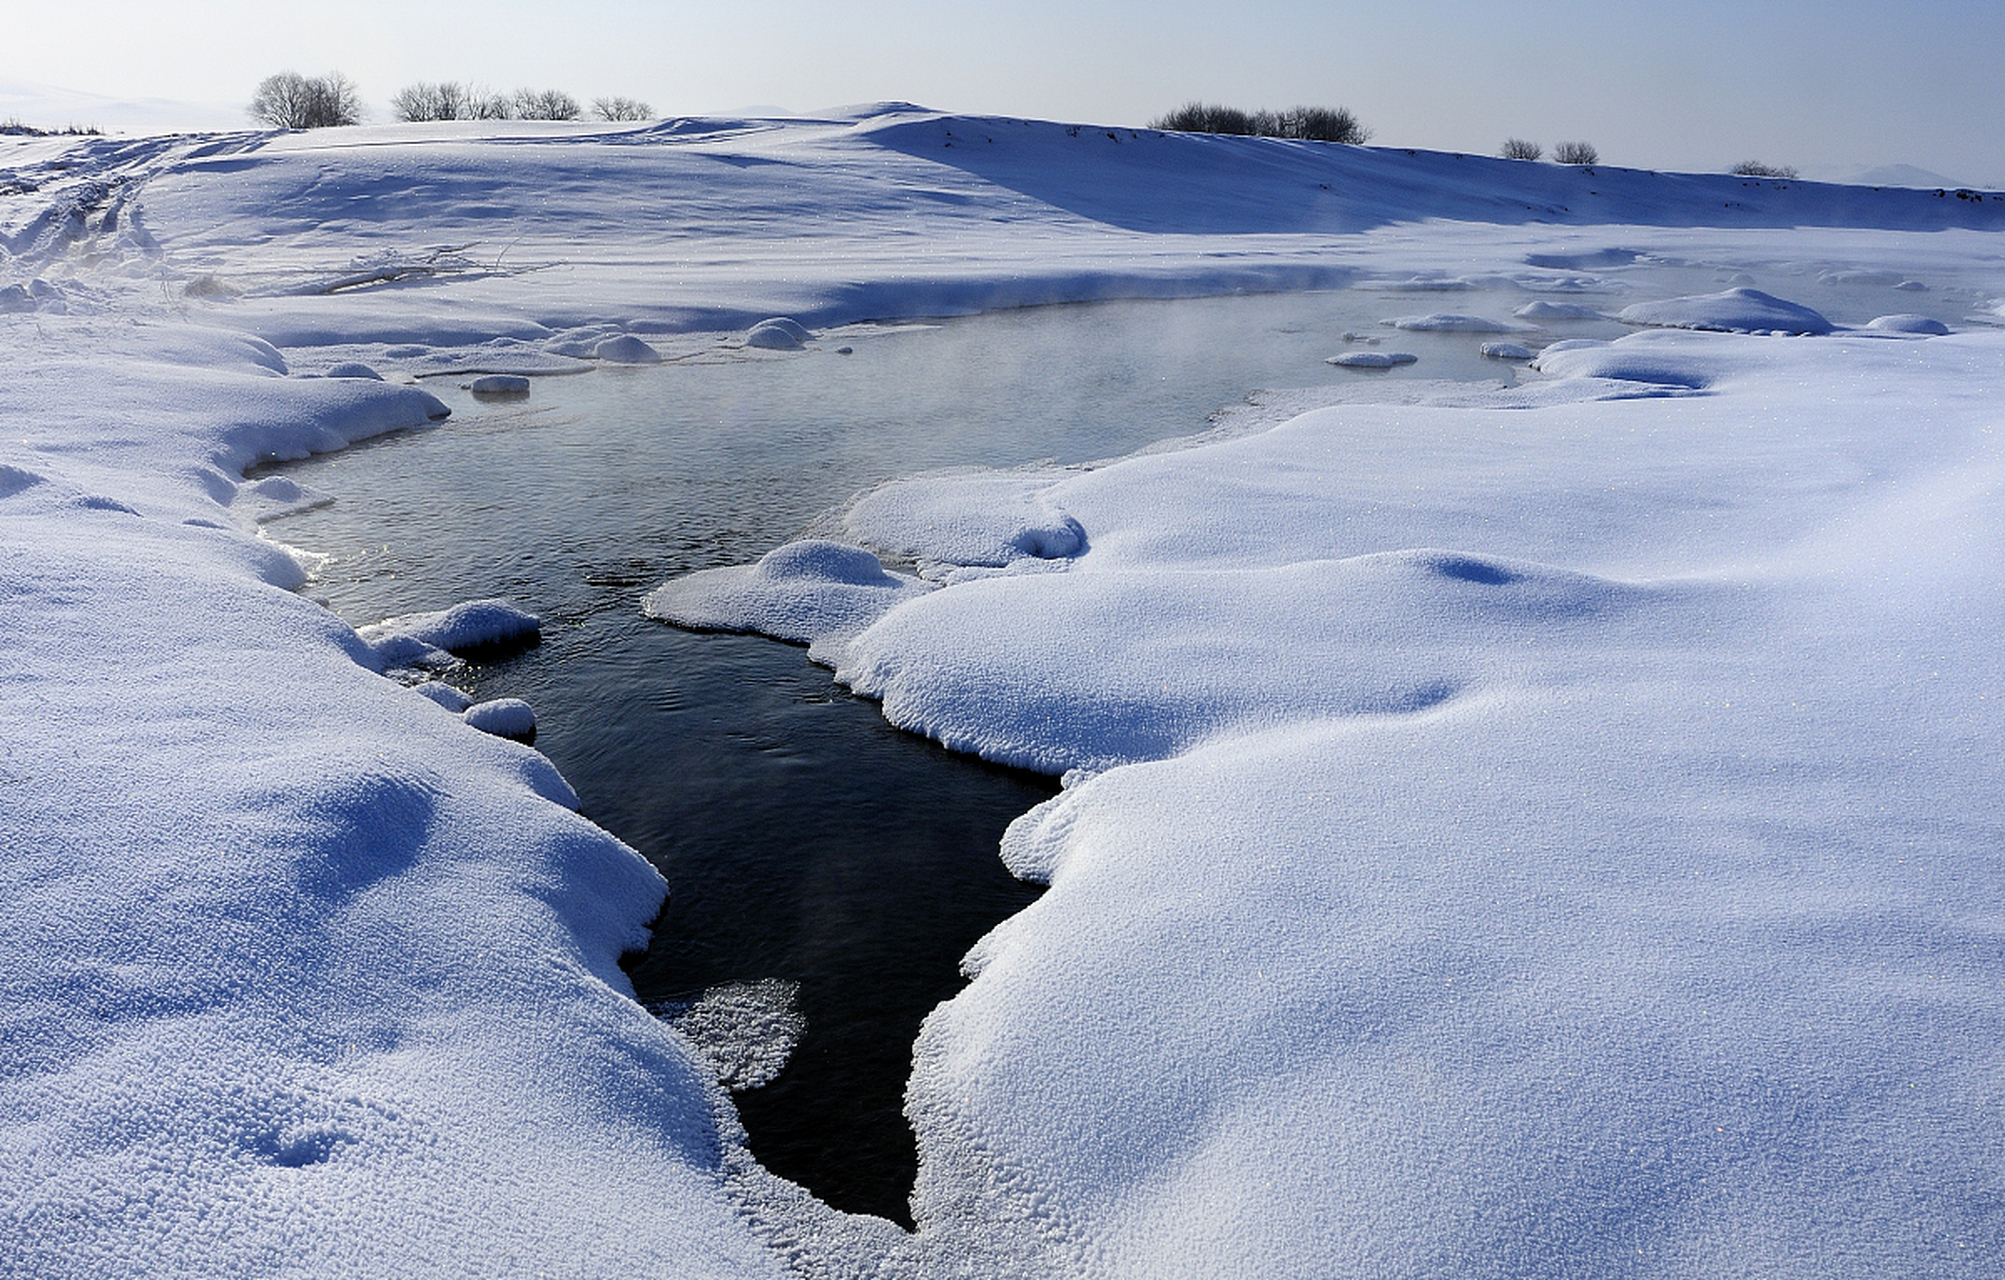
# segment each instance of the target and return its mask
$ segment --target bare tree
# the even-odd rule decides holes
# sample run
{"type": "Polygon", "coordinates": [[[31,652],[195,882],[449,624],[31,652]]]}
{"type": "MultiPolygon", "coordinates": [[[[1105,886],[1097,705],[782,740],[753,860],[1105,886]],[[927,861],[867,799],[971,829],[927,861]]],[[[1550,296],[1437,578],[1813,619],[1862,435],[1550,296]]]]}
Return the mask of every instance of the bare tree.
{"type": "Polygon", "coordinates": [[[401,89],[391,100],[392,111],[400,122],[426,122],[459,118],[457,104],[458,84],[418,82],[401,89]]]}
{"type": "Polygon", "coordinates": [[[1543,156],[1543,148],[1536,142],[1515,138],[1508,138],[1500,149],[1499,154],[1502,158],[1515,160],[1536,161],[1543,156]]]}
{"type": "Polygon", "coordinates": [[[578,101],[567,93],[556,90],[532,90],[524,88],[517,91],[511,97],[514,118],[526,120],[577,120],[582,114],[582,109],[578,101]]]}
{"type": "Polygon", "coordinates": [[[361,106],[356,85],[339,72],[330,72],[320,77],[307,77],[288,71],[268,77],[259,84],[248,110],[253,118],[278,128],[303,129],[357,124],[361,118],[361,106]]]}
{"type": "Polygon", "coordinates": [[[1598,163],[1598,151],[1592,144],[1585,142],[1562,142],[1555,145],[1554,152],[1554,159],[1562,165],[1589,166],[1598,163]]]}
{"type": "Polygon", "coordinates": [[[612,122],[648,120],[654,118],[653,109],[647,104],[638,100],[621,96],[599,97],[593,101],[591,111],[600,120],[612,122]]]}
{"type": "Polygon", "coordinates": [[[528,118],[570,118],[529,114],[523,107],[525,101],[539,102],[544,110],[556,110],[568,102],[575,112],[576,104],[569,96],[555,91],[538,94],[525,90],[513,95],[491,93],[477,84],[448,82],[416,82],[393,97],[392,106],[399,120],[410,122],[454,120],[486,120],[528,118]]]}
{"type": "Polygon", "coordinates": [[[514,101],[509,95],[489,92],[484,86],[469,86],[468,91],[469,106],[466,118],[480,120],[503,120],[515,118],[514,101]]]}

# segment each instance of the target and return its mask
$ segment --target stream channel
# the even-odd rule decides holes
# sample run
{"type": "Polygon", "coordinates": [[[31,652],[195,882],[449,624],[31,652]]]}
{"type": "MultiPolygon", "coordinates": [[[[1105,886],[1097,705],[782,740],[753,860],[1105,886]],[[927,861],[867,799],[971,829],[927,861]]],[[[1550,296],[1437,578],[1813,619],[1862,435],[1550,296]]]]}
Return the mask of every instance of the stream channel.
{"type": "MultiPolygon", "coordinates": [[[[995,853],[1006,824],[1056,791],[1056,781],[959,756],[891,727],[796,648],[756,637],[686,632],[643,618],[638,598],[673,575],[754,560],[874,482],[935,467],[1104,459],[1205,428],[1210,414],[1261,387],[1302,387],[1387,376],[1509,381],[1513,370],[1476,352],[1488,334],[1394,332],[1379,319],[1448,310],[1501,318],[1537,295],[1509,287],[1449,294],[1339,292],[1054,306],[869,331],[815,342],[807,352],[538,378],[522,403],[479,403],[452,378],[426,382],[455,412],[442,426],[266,469],[335,495],[333,504],[271,524],[272,537],[327,557],[310,589],[354,625],[479,597],[505,596],[545,619],[540,645],[448,676],[480,698],[523,697],[538,713],[536,743],[578,791],[584,814],[652,860],[671,886],[649,950],[626,963],[640,1000],[659,1009],[735,983],[797,984],[800,1042],[778,1077],[735,1096],[755,1157],[837,1207],[906,1223],[917,1154],[901,1108],[913,1040],[926,1013],[960,989],[959,959],[979,937],[1038,893],[1006,874],[995,853]],[[1324,358],[1347,349],[1413,351],[1420,362],[1389,374],[1332,368],[1324,358]],[[1377,348],[1342,342],[1345,330],[1380,339],[1377,348]]],[[[1574,300],[1603,307],[1723,287],[1716,271],[1687,269],[1574,300]]],[[[1559,324],[1541,337],[1615,337],[1626,327],[1594,320],[1559,324]]],[[[1797,280],[1763,286],[1818,306],[1797,280]]]]}

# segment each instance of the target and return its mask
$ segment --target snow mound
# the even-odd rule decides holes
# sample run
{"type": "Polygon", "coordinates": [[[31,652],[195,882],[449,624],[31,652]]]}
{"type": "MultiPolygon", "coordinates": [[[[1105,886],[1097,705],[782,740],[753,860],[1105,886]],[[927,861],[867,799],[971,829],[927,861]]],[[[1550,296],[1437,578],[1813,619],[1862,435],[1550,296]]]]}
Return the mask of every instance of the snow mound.
{"type": "Polygon", "coordinates": [[[1518,327],[1482,317],[1455,313],[1431,313],[1422,315],[1405,316],[1381,321],[1382,325],[1405,331],[1487,333],[1509,332],[1518,327]]]}
{"type": "Polygon", "coordinates": [[[692,1003],[654,1007],[654,1011],[690,1041],[698,1056],[714,1070],[723,1087],[736,1093],[760,1087],[774,1079],[787,1065],[806,1023],[799,1010],[799,983],[771,978],[753,982],[722,984],[707,989],[692,1003]]]}
{"type": "Polygon", "coordinates": [[[703,570],[665,583],[643,598],[642,609],[648,616],[680,626],[712,630],[756,632],[813,646],[810,654],[818,656],[823,644],[839,642],[871,625],[897,605],[931,591],[931,586],[912,576],[888,572],[871,552],[829,540],[811,539],[785,544],[752,565],[703,570]]]}
{"type": "Polygon", "coordinates": [[[473,699],[463,691],[454,686],[441,681],[429,680],[412,687],[414,692],[430,700],[454,714],[462,714],[473,705],[473,699]]]}
{"type": "Polygon", "coordinates": [[[1752,288],[1736,287],[1715,294],[1691,296],[1631,305],[1620,312],[1617,318],[1630,324],[1725,332],[1824,335],[1834,331],[1831,322],[1814,310],[1752,288]]]}
{"type": "Polygon", "coordinates": [[[1064,471],[950,473],[890,482],[860,497],[843,516],[844,530],[859,542],[917,562],[922,577],[934,578],[953,568],[1008,568],[1023,561],[1064,561],[1085,553],[1088,537],[1078,521],[1051,503],[1046,492],[1064,471]]]}
{"type": "Polygon", "coordinates": [[[796,321],[785,317],[776,317],[761,321],[749,330],[745,339],[745,346],[770,350],[800,350],[812,337],[811,332],[796,321]]]}
{"type": "Polygon", "coordinates": [[[381,374],[365,363],[351,361],[335,364],[326,371],[325,376],[331,378],[360,379],[382,381],[381,374]]]}
{"type": "Polygon", "coordinates": [[[1513,314],[1518,318],[1530,321],[1591,320],[1606,319],[1603,313],[1591,307],[1572,303],[1558,303],[1542,300],[1537,300],[1516,309],[1513,314]]]}
{"type": "Polygon", "coordinates": [[[1868,322],[1865,327],[1870,330],[1914,335],[1937,336],[1947,335],[1950,331],[1946,324],[1931,317],[1908,313],[1899,313],[1876,317],[1868,322]]]}
{"type": "Polygon", "coordinates": [[[629,334],[603,339],[592,347],[592,357],[607,363],[640,365],[660,363],[661,357],[659,351],[647,342],[635,336],[629,334]]]}
{"type": "Polygon", "coordinates": [[[535,732],[535,717],[532,709],[526,701],[514,698],[500,698],[472,704],[463,713],[464,722],[473,728],[496,736],[517,739],[528,739],[535,732]]]}
{"type": "Polygon", "coordinates": [[[1487,358],[1512,361],[1533,359],[1535,353],[1528,348],[1516,343],[1498,341],[1482,343],[1479,354],[1487,358]]]}
{"type": "Polygon", "coordinates": [[[466,601],[445,610],[398,616],[356,629],[359,636],[371,648],[386,668],[444,668],[457,665],[456,652],[529,639],[540,633],[540,619],[500,598],[466,601]]]}
{"type": "Polygon", "coordinates": [[[1340,367],[1370,369],[1384,369],[1417,362],[1419,356],[1406,352],[1346,352],[1327,358],[1326,362],[1340,367]]]}
{"type": "Polygon", "coordinates": [[[1580,341],[1556,343],[1539,353],[1531,368],[1554,378],[1581,378],[1643,384],[1689,391],[1702,391],[1710,387],[1717,376],[1718,366],[1694,352],[1679,346],[1637,340],[1638,335],[1615,342],[1580,341]]]}
{"type": "Polygon", "coordinates": [[[495,374],[476,378],[468,385],[475,397],[522,398],[529,394],[531,383],[527,377],[517,375],[495,374]]]}

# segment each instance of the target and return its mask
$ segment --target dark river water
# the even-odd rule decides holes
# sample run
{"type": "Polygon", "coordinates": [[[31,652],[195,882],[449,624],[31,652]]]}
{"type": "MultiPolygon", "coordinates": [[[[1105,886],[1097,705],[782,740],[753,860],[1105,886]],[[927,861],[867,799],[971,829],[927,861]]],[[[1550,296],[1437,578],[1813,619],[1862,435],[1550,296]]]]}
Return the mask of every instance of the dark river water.
{"type": "MultiPolygon", "coordinates": [[[[527,402],[483,404],[448,379],[426,384],[455,409],[446,424],[275,469],[337,498],[331,505],[268,525],[272,537],[329,557],[311,589],[353,624],[484,596],[505,596],[544,617],[541,644],[450,677],[478,697],[524,697],[538,713],[536,742],[578,790],[584,814],[649,858],[671,885],[650,949],[627,964],[642,1002],[671,1007],[721,985],[776,979],[798,986],[799,1046],[776,1079],[736,1096],[755,1156],[837,1207],[904,1221],[917,1158],[901,1109],[912,1044],[924,1015],[962,986],[957,962],[975,940],[1037,894],[1002,870],[996,848],[1007,822],[1056,791],[1055,781],[963,758],[887,726],[872,704],[847,695],[798,648],[753,637],[684,632],[642,617],[639,596],[682,572],[754,560],[869,484],[932,467],[1101,459],[1205,428],[1209,414],[1260,387],[1297,387],[1385,376],[1508,380],[1510,369],[1475,354],[1485,335],[1398,333],[1375,326],[1384,317],[1435,310],[1503,317],[1535,295],[1509,290],[1441,295],[1344,292],[1038,308],[841,337],[802,353],[537,379],[527,402]],[[1391,375],[1331,368],[1347,329],[1422,358],[1391,375]]],[[[1722,288],[1712,273],[1685,271],[1646,290],[1576,299],[1614,308],[1643,297],[1722,288]]],[[[1622,326],[1592,321],[1555,325],[1547,337],[1618,336],[1622,326]]],[[[1882,311],[1923,309],[1892,292],[1882,311]]]]}

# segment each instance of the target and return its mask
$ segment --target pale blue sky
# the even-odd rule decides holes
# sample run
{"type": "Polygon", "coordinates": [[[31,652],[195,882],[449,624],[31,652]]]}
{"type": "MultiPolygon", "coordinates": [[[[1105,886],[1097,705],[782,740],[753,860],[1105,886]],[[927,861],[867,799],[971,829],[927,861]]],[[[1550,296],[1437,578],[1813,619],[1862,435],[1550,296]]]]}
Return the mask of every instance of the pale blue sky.
{"type": "MultiPolygon", "coordinates": [[[[97,0],[79,11],[32,0],[6,0],[0,89],[31,82],[105,96],[207,104],[186,110],[186,124],[228,124],[261,75],[280,69],[345,71],[378,106],[413,79],[468,79],[502,90],[525,85],[641,97],[666,114],[700,114],[758,105],[798,109],[897,98],[946,109],[1133,125],[1193,97],[1248,106],[1349,105],[1385,144],[1490,152],[1506,137],[1592,140],[1609,163],[1707,170],[1749,157],[1816,170],[1908,162],[1971,183],[2005,187],[2005,7],[1994,0],[1740,0],[1669,0],[1647,5],[1574,2],[1509,5],[1451,0],[1358,4],[1282,0],[1115,2],[900,0],[745,0],[731,5],[615,0],[565,7],[535,0],[365,0],[316,6],[238,0],[186,3],[97,0]]],[[[0,114],[37,100],[0,95],[0,114]]]]}

